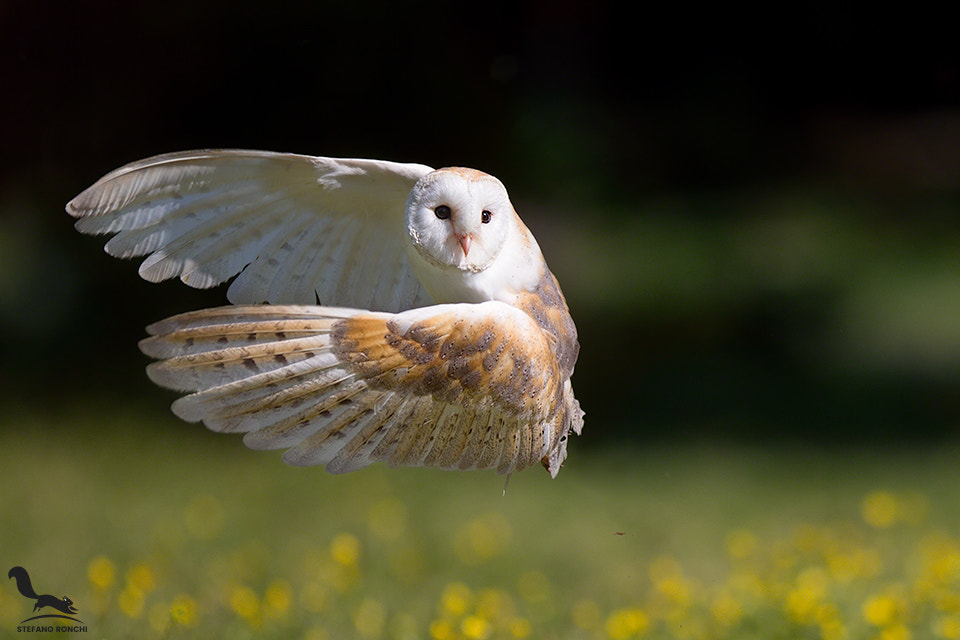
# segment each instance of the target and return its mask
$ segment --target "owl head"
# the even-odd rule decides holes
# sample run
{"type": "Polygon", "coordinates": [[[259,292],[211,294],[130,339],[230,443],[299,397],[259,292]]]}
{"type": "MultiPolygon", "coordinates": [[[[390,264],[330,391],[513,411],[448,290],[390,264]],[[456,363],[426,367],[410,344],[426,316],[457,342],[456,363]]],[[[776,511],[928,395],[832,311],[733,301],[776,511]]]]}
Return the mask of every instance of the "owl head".
{"type": "Polygon", "coordinates": [[[516,216],[504,185],[494,177],[477,170],[455,167],[433,171],[421,178],[412,189],[406,204],[406,226],[414,247],[424,260],[442,269],[454,268],[463,271],[476,273],[486,270],[501,252],[512,228],[516,216]]]}

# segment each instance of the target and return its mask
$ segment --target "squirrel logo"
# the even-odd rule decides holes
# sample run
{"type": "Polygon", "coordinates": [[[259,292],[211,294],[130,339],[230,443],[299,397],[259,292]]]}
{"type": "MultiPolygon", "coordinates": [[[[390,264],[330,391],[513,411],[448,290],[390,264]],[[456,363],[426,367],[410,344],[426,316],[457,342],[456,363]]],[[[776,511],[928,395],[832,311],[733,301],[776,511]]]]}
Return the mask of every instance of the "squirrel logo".
{"type": "Polygon", "coordinates": [[[23,567],[15,566],[8,571],[8,578],[13,578],[16,582],[17,587],[19,591],[24,597],[37,600],[32,611],[36,612],[39,609],[46,607],[51,607],[65,614],[75,614],[77,611],[71,599],[65,596],[61,598],[49,594],[39,595],[35,593],[28,573],[23,567]]]}

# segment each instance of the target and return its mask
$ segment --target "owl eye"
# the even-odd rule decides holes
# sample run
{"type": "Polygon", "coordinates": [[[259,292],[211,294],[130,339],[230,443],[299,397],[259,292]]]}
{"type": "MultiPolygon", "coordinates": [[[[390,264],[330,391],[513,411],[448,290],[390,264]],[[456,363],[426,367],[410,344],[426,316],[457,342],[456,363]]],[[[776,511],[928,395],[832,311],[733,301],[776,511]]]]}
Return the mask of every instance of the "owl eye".
{"type": "Polygon", "coordinates": [[[488,210],[483,210],[481,214],[481,222],[485,224],[490,222],[492,215],[492,213],[488,210]]]}
{"type": "Polygon", "coordinates": [[[451,210],[449,206],[445,205],[440,205],[435,208],[435,214],[437,218],[443,220],[451,218],[451,210]]]}

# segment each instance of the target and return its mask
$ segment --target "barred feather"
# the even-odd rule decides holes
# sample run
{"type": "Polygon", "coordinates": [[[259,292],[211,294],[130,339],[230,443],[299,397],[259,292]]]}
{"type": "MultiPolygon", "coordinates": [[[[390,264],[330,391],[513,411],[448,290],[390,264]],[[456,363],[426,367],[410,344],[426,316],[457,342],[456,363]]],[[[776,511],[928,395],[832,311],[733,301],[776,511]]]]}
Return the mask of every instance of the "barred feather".
{"type": "Polygon", "coordinates": [[[442,305],[393,314],[323,307],[273,306],[236,306],[186,313],[152,325],[140,348],[159,360],[147,369],[152,380],[163,386],[191,393],[174,402],[174,412],[186,421],[202,421],[215,431],[245,433],[244,443],[255,449],[288,449],[283,460],[296,465],[325,464],[330,472],[347,472],[377,461],[397,466],[430,466],[448,469],[494,469],[507,474],[552,456],[562,462],[566,445],[558,436],[577,426],[580,416],[570,412],[546,338],[528,315],[499,301],[480,304],[442,305]]]}

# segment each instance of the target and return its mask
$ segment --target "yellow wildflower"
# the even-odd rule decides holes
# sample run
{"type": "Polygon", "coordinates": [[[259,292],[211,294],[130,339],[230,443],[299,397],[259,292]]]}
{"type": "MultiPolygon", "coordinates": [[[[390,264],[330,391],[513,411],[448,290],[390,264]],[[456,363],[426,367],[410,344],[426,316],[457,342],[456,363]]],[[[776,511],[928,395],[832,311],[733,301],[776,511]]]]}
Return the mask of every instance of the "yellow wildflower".
{"type": "Polygon", "coordinates": [[[190,596],[185,594],[177,594],[171,603],[169,609],[169,613],[174,622],[182,626],[191,627],[196,624],[198,616],[198,606],[196,600],[190,596]]]}
{"type": "Polygon", "coordinates": [[[960,578],[960,543],[942,533],[935,533],[922,540],[919,547],[924,573],[923,578],[933,585],[938,586],[946,585],[960,578]]]}
{"type": "Polygon", "coordinates": [[[880,640],[909,640],[913,637],[910,629],[901,623],[899,623],[883,629],[880,634],[880,640]]]}
{"type": "Polygon", "coordinates": [[[88,564],[87,573],[89,582],[99,589],[104,590],[110,587],[115,580],[116,570],[114,563],[104,556],[98,556],[88,564]]]}
{"type": "Polygon", "coordinates": [[[649,621],[646,615],[639,608],[624,608],[613,611],[607,618],[605,625],[605,631],[611,640],[625,640],[643,633],[649,627],[649,621]]]}
{"type": "Polygon", "coordinates": [[[664,555],[654,559],[649,568],[649,574],[654,587],[658,592],[680,607],[686,607],[690,602],[693,596],[694,586],[692,582],[685,577],[680,562],[671,556],[664,555]]]}
{"type": "Polygon", "coordinates": [[[806,568],[798,574],[794,586],[786,595],[785,609],[792,620],[800,624],[806,624],[814,622],[818,610],[818,606],[827,594],[829,585],[829,577],[822,567],[815,566],[806,568]]]}
{"type": "Polygon", "coordinates": [[[145,599],[145,595],[143,591],[135,585],[128,583],[118,596],[118,604],[122,612],[131,618],[138,618],[143,610],[145,599]]]}
{"type": "Polygon", "coordinates": [[[290,609],[292,600],[292,589],[289,583],[281,579],[277,579],[272,581],[268,584],[263,597],[263,606],[265,615],[272,618],[284,618],[290,609]]]}
{"type": "Polygon", "coordinates": [[[249,621],[256,620],[260,614],[261,608],[260,601],[257,595],[251,588],[244,586],[239,586],[232,589],[229,598],[229,603],[231,608],[236,614],[249,621]]]}
{"type": "Polygon", "coordinates": [[[829,619],[819,623],[821,635],[824,640],[846,640],[849,635],[846,627],[840,619],[829,619]]]}
{"type": "Polygon", "coordinates": [[[354,535],[347,533],[341,533],[332,540],[330,546],[330,553],[332,558],[339,564],[346,567],[353,567],[357,565],[359,560],[361,548],[360,542],[354,535]]]}
{"type": "Polygon", "coordinates": [[[132,585],[144,592],[148,592],[152,590],[155,585],[155,578],[152,570],[146,563],[137,563],[127,571],[127,581],[132,585]]]}
{"type": "Polygon", "coordinates": [[[454,636],[452,627],[448,621],[444,620],[435,620],[430,623],[429,629],[430,637],[434,640],[448,640],[454,636]]]}
{"type": "Polygon", "coordinates": [[[485,640],[491,634],[491,624],[485,619],[476,615],[467,615],[461,622],[461,630],[464,636],[470,640],[485,640]]]}
{"type": "Polygon", "coordinates": [[[861,609],[864,620],[870,624],[879,627],[885,627],[894,623],[899,617],[901,613],[900,603],[890,595],[874,595],[865,600],[861,609]]]}
{"type": "Polygon", "coordinates": [[[441,605],[441,613],[445,615],[458,616],[462,615],[466,612],[472,601],[472,592],[469,587],[462,583],[458,582],[454,582],[449,584],[442,590],[440,603],[441,605]]]}
{"type": "Polygon", "coordinates": [[[960,616],[954,614],[942,616],[933,621],[931,628],[932,632],[938,637],[944,638],[948,640],[960,640],[960,616]]]}
{"type": "Polygon", "coordinates": [[[732,626],[739,622],[743,616],[743,609],[740,603],[729,592],[722,592],[713,598],[710,604],[710,611],[717,623],[724,627],[732,626]]]}
{"type": "Polygon", "coordinates": [[[879,574],[884,569],[880,554],[876,549],[868,548],[855,548],[829,554],[826,560],[830,574],[833,578],[842,583],[848,583],[855,579],[872,578],[879,574]]]}

